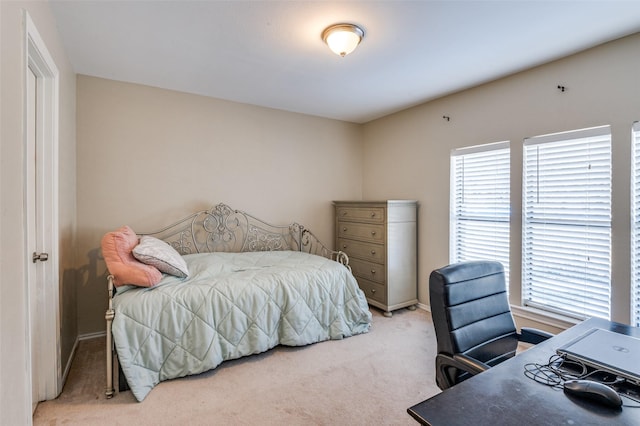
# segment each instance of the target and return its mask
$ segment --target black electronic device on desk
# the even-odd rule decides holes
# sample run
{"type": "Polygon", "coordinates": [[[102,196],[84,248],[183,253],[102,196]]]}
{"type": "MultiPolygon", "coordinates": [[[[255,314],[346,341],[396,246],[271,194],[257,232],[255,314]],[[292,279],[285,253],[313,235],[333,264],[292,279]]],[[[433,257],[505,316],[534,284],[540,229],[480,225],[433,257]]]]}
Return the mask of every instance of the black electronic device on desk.
{"type": "Polygon", "coordinates": [[[621,408],[623,402],[618,392],[608,385],[590,380],[568,380],[564,382],[563,387],[565,393],[580,398],[588,399],[613,408],[621,408]]]}

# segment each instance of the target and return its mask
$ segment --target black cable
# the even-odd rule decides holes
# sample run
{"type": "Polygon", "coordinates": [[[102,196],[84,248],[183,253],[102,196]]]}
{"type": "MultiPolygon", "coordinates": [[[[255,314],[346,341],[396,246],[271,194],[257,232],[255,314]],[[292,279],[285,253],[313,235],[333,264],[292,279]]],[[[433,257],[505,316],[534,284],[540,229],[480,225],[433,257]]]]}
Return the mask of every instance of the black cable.
{"type": "Polygon", "coordinates": [[[551,356],[546,364],[533,363],[529,363],[524,366],[524,372],[525,376],[539,383],[556,388],[561,388],[565,381],[582,378],[589,375],[588,370],[583,364],[566,360],[562,357],[558,355],[551,356]],[[579,374],[572,374],[560,368],[566,364],[570,364],[579,368],[579,374]]]}

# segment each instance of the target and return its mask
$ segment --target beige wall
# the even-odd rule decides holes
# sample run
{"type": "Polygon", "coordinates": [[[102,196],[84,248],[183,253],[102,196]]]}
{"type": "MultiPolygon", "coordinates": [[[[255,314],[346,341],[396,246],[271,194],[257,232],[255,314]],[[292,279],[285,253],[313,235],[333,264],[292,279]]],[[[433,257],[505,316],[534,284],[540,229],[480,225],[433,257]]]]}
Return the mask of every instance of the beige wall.
{"type": "Polygon", "coordinates": [[[61,350],[63,355],[62,368],[66,364],[77,335],[75,308],[76,303],[74,286],[75,204],[75,77],[58,36],[56,25],[48,4],[40,1],[20,2],[0,1],[0,38],[2,57],[0,69],[0,133],[1,137],[0,154],[0,338],[0,411],[2,415],[1,424],[27,424],[31,423],[30,390],[28,371],[30,363],[27,350],[27,319],[25,271],[28,250],[24,245],[24,225],[23,196],[24,192],[23,121],[23,101],[24,48],[23,8],[28,11],[60,72],[59,113],[59,184],[59,232],[61,243],[58,251],[60,267],[60,299],[62,311],[61,350]]]}
{"type": "Polygon", "coordinates": [[[613,141],[613,320],[629,323],[630,255],[630,174],[631,128],[633,122],[640,119],[640,33],[532,70],[418,106],[364,125],[363,196],[367,199],[406,198],[419,200],[419,301],[428,306],[428,276],[431,270],[447,264],[449,257],[449,156],[452,149],[462,147],[507,140],[511,141],[512,199],[511,254],[511,302],[519,304],[520,278],[522,141],[525,137],[608,124],[612,125],[613,141]],[[562,84],[568,89],[563,93],[556,88],[562,84]],[[443,120],[443,116],[450,116],[450,121],[443,120]]]}
{"type": "Polygon", "coordinates": [[[361,127],[354,124],[263,108],[137,85],[78,75],[77,84],[78,187],[78,237],[79,269],[85,272],[79,287],[79,330],[81,334],[104,331],[104,314],[106,299],[105,265],[97,256],[101,238],[104,233],[125,224],[140,232],[154,230],[196,211],[223,202],[274,224],[302,223],[329,245],[333,244],[332,199],[361,199],[361,127]]]}

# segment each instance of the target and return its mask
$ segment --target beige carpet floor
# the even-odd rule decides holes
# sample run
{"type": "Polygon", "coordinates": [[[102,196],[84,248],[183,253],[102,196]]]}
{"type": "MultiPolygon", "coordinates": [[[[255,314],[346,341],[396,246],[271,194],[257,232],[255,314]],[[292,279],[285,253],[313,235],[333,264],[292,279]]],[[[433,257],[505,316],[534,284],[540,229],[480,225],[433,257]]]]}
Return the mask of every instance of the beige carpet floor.
{"type": "Polygon", "coordinates": [[[154,388],[142,403],[137,403],[130,392],[123,392],[108,400],[104,398],[105,374],[104,339],[85,340],[80,342],[66,385],[58,399],[40,403],[34,415],[34,425],[256,425],[414,425],[418,424],[405,412],[407,408],[439,392],[435,384],[434,365],[436,342],[430,314],[420,309],[413,311],[403,309],[395,312],[392,318],[383,317],[380,312],[372,308],[373,325],[369,333],[337,341],[323,342],[303,347],[278,347],[265,353],[227,362],[212,371],[195,376],[163,382],[154,388]]]}

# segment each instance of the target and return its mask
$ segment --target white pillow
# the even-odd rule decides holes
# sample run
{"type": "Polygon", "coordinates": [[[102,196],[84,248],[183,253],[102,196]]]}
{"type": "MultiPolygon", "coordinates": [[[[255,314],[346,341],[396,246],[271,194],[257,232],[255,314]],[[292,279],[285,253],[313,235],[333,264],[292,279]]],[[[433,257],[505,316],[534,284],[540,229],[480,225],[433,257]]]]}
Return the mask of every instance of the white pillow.
{"type": "Polygon", "coordinates": [[[186,263],[182,256],[171,246],[165,242],[154,237],[148,236],[142,236],[138,245],[133,250],[133,256],[140,261],[148,265],[152,265],[162,272],[182,278],[186,278],[189,274],[186,263]]]}

